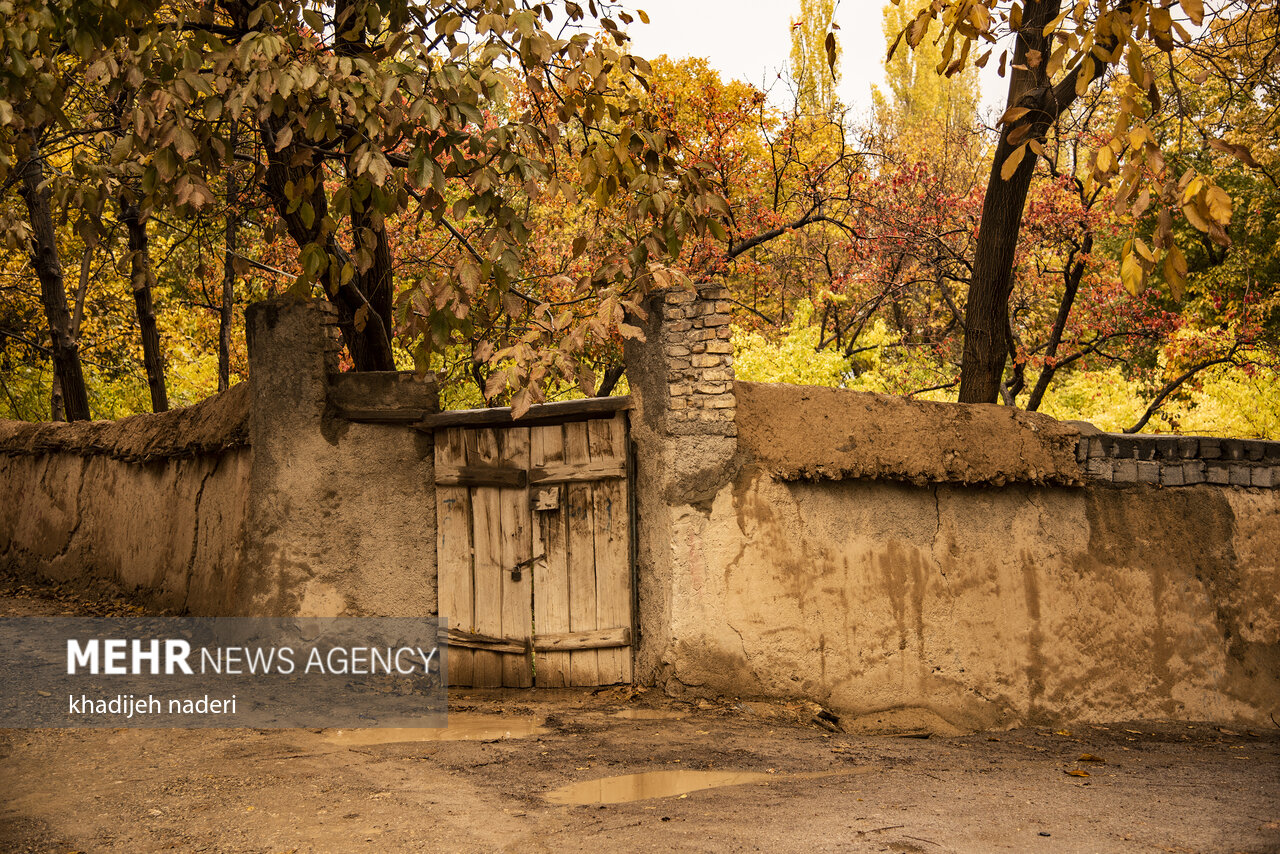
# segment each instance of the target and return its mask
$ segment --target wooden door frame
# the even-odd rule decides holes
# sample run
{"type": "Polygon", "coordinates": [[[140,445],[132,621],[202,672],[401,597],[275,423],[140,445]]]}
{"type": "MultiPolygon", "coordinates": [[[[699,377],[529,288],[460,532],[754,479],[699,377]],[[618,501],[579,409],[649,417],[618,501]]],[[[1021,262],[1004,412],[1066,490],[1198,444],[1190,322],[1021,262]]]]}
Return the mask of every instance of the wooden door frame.
{"type": "MultiPolygon", "coordinates": [[[[633,682],[638,636],[637,514],[634,447],[630,433],[630,397],[618,397],[581,400],[533,406],[520,420],[512,419],[510,408],[451,411],[433,414],[414,426],[433,435],[436,444],[455,428],[460,436],[464,452],[453,473],[435,472],[433,487],[437,490],[460,490],[466,494],[465,512],[469,528],[467,535],[472,571],[467,592],[474,610],[476,598],[475,488],[497,487],[501,490],[522,489],[525,495],[523,505],[528,515],[529,599],[537,609],[537,587],[534,581],[535,531],[543,530],[534,519],[538,512],[529,507],[532,489],[539,481],[563,485],[563,525],[570,525],[569,498],[572,485],[607,482],[611,475],[601,467],[602,478],[581,477],[565,463],[563,472],[542,472],[539,479],[528,448],[522,463],[513,466],[499,454],[494,466],[470,464],[466,451],[472,444],[464,438],[473,430],[493,430],[498,446],[507,445],[496,431],[567,425],[582,422],[616,422],[622,432],[606,444],[622,456],[621,495],[628,510],[622,533],[627,539],[625,558],[628,564],[625,576],[629,589],[626,626],[535,634],[531,612],[529,638],[496,637],[458,626],[449,628],[449,643],[457,647],[501,654],[503,675],[498,681],[508,688],[534,684],[534,679],[520,679],[513,669],[515,654],[523,657],[532,676],[535,654],[625,648],[626,656],[620,672],[623,681],[611,681],[606,684],[625,684],[633,682]]],[[[456,536],[458,519],[447,523],[443,500],[437,492],[437,573],[444,564],[444,526],[451,523],[456,536]]],[[[563,684],[600,684],[595,677],[565,675],[563,684]]],[[[583,442],[594,443],[602,430],[583,424],[583,442]]],[[[447,617],[446,609],[459,605],[440,596],[440,617],[447,617]]],[[[588,502],[599,502],[600,494],[593,486],[588,502]]],[[[602,533],[597,526],[591,526],[593,540],[602,533]]],[[[593,573],[599,572],[599,564],[593,564],[593,573]]],[[[437,449],[435,456],[438,462],[442,453],[437,449]]],[[[591,553],[595,556],[599,540],[591,553]]]]}

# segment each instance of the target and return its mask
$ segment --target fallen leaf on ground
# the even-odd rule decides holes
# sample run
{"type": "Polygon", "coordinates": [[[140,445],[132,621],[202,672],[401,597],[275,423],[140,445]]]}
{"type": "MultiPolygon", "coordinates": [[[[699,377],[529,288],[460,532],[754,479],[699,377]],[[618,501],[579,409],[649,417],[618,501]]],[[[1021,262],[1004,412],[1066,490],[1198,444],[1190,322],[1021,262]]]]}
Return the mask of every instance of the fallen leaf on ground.
{"type": "Polygon", "coordinates": [[[1064,771],[1065,774],[1075,777],[1087,777],[1091,776],[1088,772],[1078,768],[1064,771]]]}
{"type": "Polygon", "coordinates": [[[1106,763],[1105,759],[1099,756],[1089,753],[1080,754],[1078,761],[1082,762],[1106,763]]]}

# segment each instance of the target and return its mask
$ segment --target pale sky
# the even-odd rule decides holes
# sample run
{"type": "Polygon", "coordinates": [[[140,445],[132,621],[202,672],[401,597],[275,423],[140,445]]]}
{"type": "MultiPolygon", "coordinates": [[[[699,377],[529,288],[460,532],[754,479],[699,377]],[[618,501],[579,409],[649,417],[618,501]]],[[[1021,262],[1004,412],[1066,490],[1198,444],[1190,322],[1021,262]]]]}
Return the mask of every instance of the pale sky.
{"type": "MultiPolygon", "coordinates": [[[[778,82],[777,73],[785,68],[790,56],[790,19],[800,11],[798,0],[628,0],[627,7],[647,11],[651,24],[645,25],[638,20],[629,27],[634,52],[647,58],[665,54],[675,57],[703,56],[726,77],[742,79],[766,89],[778,82]]],[[[857,110],[869,108],[871,84],[883,85],[883,61],[887,47],[882,30],[883,0],[840,0],[836,16],[842,48],[840,99],[857,110]]],[[[1008,84],[994,73],[996,62],[992,61],[982,73],[983,107],[993,107],[1002,102],[1008,84]]]]}

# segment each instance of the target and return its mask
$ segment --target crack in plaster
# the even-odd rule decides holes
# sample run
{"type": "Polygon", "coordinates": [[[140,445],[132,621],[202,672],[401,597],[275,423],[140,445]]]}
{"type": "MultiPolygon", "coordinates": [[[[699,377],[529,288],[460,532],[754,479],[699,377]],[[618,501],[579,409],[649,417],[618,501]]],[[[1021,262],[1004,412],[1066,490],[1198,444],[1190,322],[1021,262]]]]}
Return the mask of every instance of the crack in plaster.
{"type": "MultiPolygon", "coordinates": [[[[84,515],[82,496],[85,484],[87,480],[86,471],[92,460],[86,458],[80,458],[81,462],[79,469],[79,482],[77,486],[75,499],[76,521],[63,546],[49,561],[52,562],[65,557],[69,551],[82,524],[84,515]]],[[[51,455],[48,459],[51,463],[53,459],[51,455]]],[[[46,468],[47,473],[49,464],[47,461],[46,468]]]]}
{"type": "Polygon", "coordinates": [[[215,458],[213,466],[204,474],[196,494],[194,510],[195,525],[193,531],[191,550],[187,561],[185,583],[182,604],[182,613],[187,613],[188,608],[195,562],[198,550],[201,525],[201,517],[200,513],[204,491],[208,481],[217,470],[222,462],[222,456],[215,458]]]}

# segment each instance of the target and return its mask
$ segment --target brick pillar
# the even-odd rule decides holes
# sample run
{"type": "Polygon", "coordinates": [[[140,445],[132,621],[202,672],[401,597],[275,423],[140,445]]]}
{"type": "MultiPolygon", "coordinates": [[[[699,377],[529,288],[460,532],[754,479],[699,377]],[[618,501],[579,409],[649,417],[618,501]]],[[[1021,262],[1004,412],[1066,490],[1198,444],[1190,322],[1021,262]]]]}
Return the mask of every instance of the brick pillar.
{"type": "Polygon", "coordinates": [[[669,436],[694,435],[736,437],[736,411],[728,291],[719,285],[705,285],[695,290],[673,290],[663,292],[650,299],[645,343],[628,349],[628,376],[634,390],[639,384],[640,404],[650,425],[669,436]],[[654,374],[637,382],[637,373],[654,374]]]}
{"type": "Polygon", "coordinates": [[[700,562],[687,553],[700,542],[700,533],[716,500],[724,496],[737,471],[737,428],[728,293],[719,285],[704,285],[695,290],[661,291],[650,298],[644,323],[645,341],[627,340],[625,350],[627,374],[632,396],[631,435],[635,450],[636,545],[639,631],[635,671],[637,681],[679,691],[681,686],[669,678],[675,638],[693,631],[680,622],[686,618],[687,588],[702,582],[691,576],[690,567],[700,562]]]}

